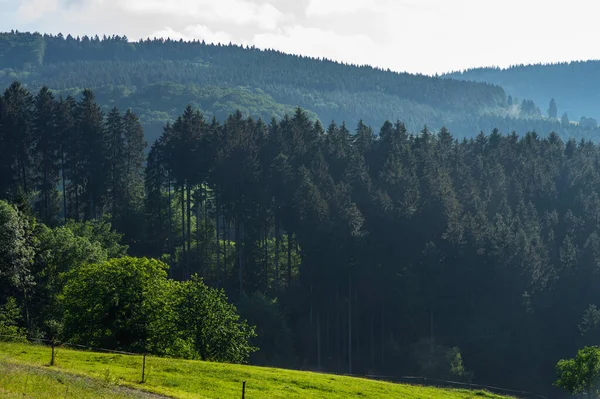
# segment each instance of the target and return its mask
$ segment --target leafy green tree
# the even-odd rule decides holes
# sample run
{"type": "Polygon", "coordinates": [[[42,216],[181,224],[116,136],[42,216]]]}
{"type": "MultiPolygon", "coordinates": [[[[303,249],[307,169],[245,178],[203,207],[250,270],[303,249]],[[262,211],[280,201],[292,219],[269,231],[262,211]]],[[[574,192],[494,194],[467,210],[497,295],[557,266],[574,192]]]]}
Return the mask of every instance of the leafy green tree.
{"type": "Polygon", "coordinates": [[[17,340],[22,339],[23,341],[26,336],[26,331],[22,326],[22,314],[21,310],[18,306],[15,297],[8,297],[5,304],[0,307],[0,340],[17,340]]]}
{"type": "Polygon", "coordinates": [[[64,286],[67,282],[71,271],[85,264],[105,262],[109,259],[109,255],[115,255],[111,243],[107,248],[105,242],[90,239],[90,237],[81,234],[82,230],[80,223],[71,222],[67,225],[51,228],[41,225],[36,231],[36,236],[38,243],[36,249],[35,261],[33,266],[35,282],[35,289],[32,294],[32,300],[35,310],[32,315],[33,323],[38,331],[49,337],[54,331],[49,327],[60,325],[62,321],[64,310],[59,298],[64,286]]]}
{"type": "Polygon", "coordinates": [[[154,259],[123,257],[100,263],[88,264],[72,270],[62,293],[64,312],[64,338],[69,341],[97,347],[142,352],[154,347],[166,347],[165,342],[159,340],[167,337],[156,333],[162,329],[161,323],[168,323],[169,304],[167,300],[170,291],[166,277],[167,266],[154,259]]]}
{"type": "Polygon", "coordinates": [[[559,361],[556,367],[558,375],[555,386],[563,388],[573,395],[584,394],[593,399],[600,397],[600,348],[596,347],[586,347],[578,351],[576,358],[570,359],[564,359],[559,361]]]}
{"type": "Polygon", "coordinates": [[[13,206],[4,201],[0,201],[0,278],[3,296],[8,295],[12,292],[16,293],[28,304],[28,294],[33,284],[33,277],[31,272],[34,256],[34,247],[33,238],[31,234],[31,227],[26,217],[13,206]]]}
{"type": "Polygon", "coordinates": [[[122,234],[119,232],[114,230],[110,222],[107,217],[101,219],[82,222],[67,221],[65,227],[72,231],[75,236],[85,238],[91,243],[97,245],[104,250],[105,250],[108,258],[116,258],[125,256],[127,252],[128,247],[122,244],[122,234]]]}
{"type": "Polygon", "coordinates": [[[196,353],[200,359],[204,360],[237,363],[244,363],[248,362],[250,354],[258,349],[250,345],[249,340],[255,336],[254,327],[250,327],[245,320],[241,320],[234,305],[228,303],[224,291],[207,287],[197,275],[193,275],[190,280],[182,283],[178,289],[177,309],[178,317],[178,333],[183,337],[191,339],[196,353]]]}
{"type": "Polygon", "coordinates": [[[92,346],[191,358],[239,363],[246,362],[254,349],[247,341],[254,336],[253,329],[240,319],[234,306],[229,304],[223,292],[209,288],[197,276],[186,282],[180,283],[167,279],[167,265],[157,260],[142,258],[123,257],[99,263],[83,265],[70,271],[61,296],[64,309],[64,321],[63,332],[64,338],[70,341],[92,346]]]}

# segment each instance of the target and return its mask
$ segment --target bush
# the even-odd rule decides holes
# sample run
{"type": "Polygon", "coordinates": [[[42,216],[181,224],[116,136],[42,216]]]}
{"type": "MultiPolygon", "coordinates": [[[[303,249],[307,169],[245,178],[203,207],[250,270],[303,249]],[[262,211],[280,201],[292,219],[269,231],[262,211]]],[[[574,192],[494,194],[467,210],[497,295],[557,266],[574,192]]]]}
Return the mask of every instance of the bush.
{"type": "Polygon", "coordinates": [[[419,375],[431,378],[446,379],[452,379],[462,381],[471,381],[473,374],[465,369],[459,348],[455,347],[448,347],[440,345],[432,345],[430,340],[423,339],[414,345],[411,352],[418,369],[419,375]]]}
{"type": "Polygon", "coordinates": [[[586,347],[578,351],[576,357],[572,359],[564,359],[559,361],[556,366],[558,377],[554,385],[565,389],[572,395],[585,394],[592,399],[600,397],[600,347],[592,346],[594,347],[586,347]]]}
{"type": "Polygon", "coordinates": [[[0,309],[0,339],[5,340],[10,340],[25,341],[26,335],[26,330],[19,326],[22,319],[21,314],[21,310],[18,306],[15,298],[9,297],[4,305],[0,309]]]}
{"type": "Polygon", "coordinates": [[[109,349],[154,353],[159,355],[238,363],[245,363],[254,349],[248,340],[255,336],[253,328],[240,318],[235,307],[228,303],[224,291],[208,288],[197,275],[187,282],[178,282],[167,279],[167,265],[155,259],[124,257],[95,264],[85,265],[71,271],[62,294],[64,313],[63,336],[69,341],[81,344],[109,349]]]}
{"type": "Polygon", "coordinates": [[[206,286],[199,276],[195,275],[188,281],[178,284],[176,299],[177,297],[178,336],[191,342],[200,359],[210,361],[219,361],[235,363],[247,363],[251,353],[258,350],[248,342],[255,336],[254,327],[250,327],[245,320],[241,320],[234,305],[227,302],[227,298],[223,290],[212,289],[206,286]]]}
{"type": "Polygon", "coordinates": [[[168,324],[173,317],[169,317],[169,299],[172,292],[166,278],[166,266],[157,260],[125,257],[82,266],[71,271],[63,290],[64,320],[64,334],[66,339],[76,343],[104,348],[141,352],[146,351],[148,341],[160,346],[169,344],[158,342],[162,337],[163,324],[168,324]]]}

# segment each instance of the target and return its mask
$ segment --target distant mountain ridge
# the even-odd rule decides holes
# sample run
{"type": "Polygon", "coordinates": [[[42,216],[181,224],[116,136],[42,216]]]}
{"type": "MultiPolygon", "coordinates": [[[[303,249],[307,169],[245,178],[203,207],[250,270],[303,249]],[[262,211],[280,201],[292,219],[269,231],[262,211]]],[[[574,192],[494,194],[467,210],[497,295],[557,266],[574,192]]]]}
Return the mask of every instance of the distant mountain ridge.
{"type": "Polygon", "coordinates": [[[233,45],[207,44],[201,41],[186,42],[167,39],[156,39],[131,42],[125,37],[113,36],[75,38],[71,36],[11,32],[0,34],[0,85],[7,87],[13,80],[19,80],[34,91],[44,85],[61,95],[78,94],[85,88],[94,89],[99,103],[107,109],[113,106],[132,109],[139,115],[150,140],[157,137],[164,124],[172,119],[188,104],[198,107],[206,116],[222,119],[238,108],[244,114],[269,120],[291,113],[296,106],[301,106],[326,125],[333,120],[344,121],[352,128],[361,120],[377,129],[382,120],[402,120],[411,131],[419,131],[426,125],[433,130],[447,126],[457,137],[473,137],[481,131],[489,133],[495,127],[505,132],[515,130],[521,134],[533,129],[543,133],[555,131],[563,136],[585,137],[590,133],[574,127],[562,127],[558,121],[545,119],[537,115],[519,115],[507,102],[507,95],[500,85],[394,72],[366,66],[349,65],[321,59],[285,54],[279,51],[233,45]]]}
{"type": "Polygon", "coordinates": [[[546,64],[518,65],[507,68],[476,68],[463,71],[444,74],[443,77],[466,81],[483,82],[502,86],[505,90],[507,95],[533,100],[545,113],[548,108],[550,101],[554,98],[557,102],[559,118],[565,111],[572,121],[578,121],[582,116],[595,118],[600,120],[600,60],[587,60],[546,64]]]}

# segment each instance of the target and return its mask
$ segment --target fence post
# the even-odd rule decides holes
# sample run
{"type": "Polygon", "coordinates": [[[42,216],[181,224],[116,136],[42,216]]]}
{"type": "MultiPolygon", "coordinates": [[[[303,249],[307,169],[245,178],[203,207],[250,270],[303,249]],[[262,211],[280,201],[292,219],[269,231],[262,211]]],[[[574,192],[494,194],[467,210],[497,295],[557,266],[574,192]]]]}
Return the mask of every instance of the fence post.
{"type": "Polygon", "coordinates": [[[246,381],[243,381],[242,386],[242,399],[245,399],[245,393],[246,381]]]}
{"type": "Polygon", "coordinates": [[[55,343],[53,339],[51,342],[51,351],[52,351],[51,355],[51,359],[50,366],[54,366],[55,364],[55,343]]]}
{"type": "Polygon", "coordinates": [[[144,383],[145,381],[145,376],[146,358],[146,354],[144,353],[143,357],[142,374],[142,381],[140,382],[144,383]]]}

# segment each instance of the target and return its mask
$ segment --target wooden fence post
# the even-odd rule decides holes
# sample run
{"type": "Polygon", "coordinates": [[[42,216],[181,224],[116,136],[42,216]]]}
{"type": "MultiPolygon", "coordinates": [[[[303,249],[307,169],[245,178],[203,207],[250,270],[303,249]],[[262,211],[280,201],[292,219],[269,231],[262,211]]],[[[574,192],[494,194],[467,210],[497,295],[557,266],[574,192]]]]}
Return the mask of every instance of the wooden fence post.
{"type": "Polygon", "coordinates": [[[242,399],[245,399],[245,393],[246,381],[243,381],[242,386],[242,399]]]}
{"type": "Polygon", "coordinates": [[[55,343],[53,339],[51,342],[51,351],[52,351],[51,355],[51,359],[50,366],[54,366],[55,364],[55,343]]]}
{"type": "Polygon", "coordinates": [[[142,381],[140,382],[144,383],[145,381],[145,377],[146,359],[146,354],[144,354],[143,357],[142,374],[142,381]]]}

